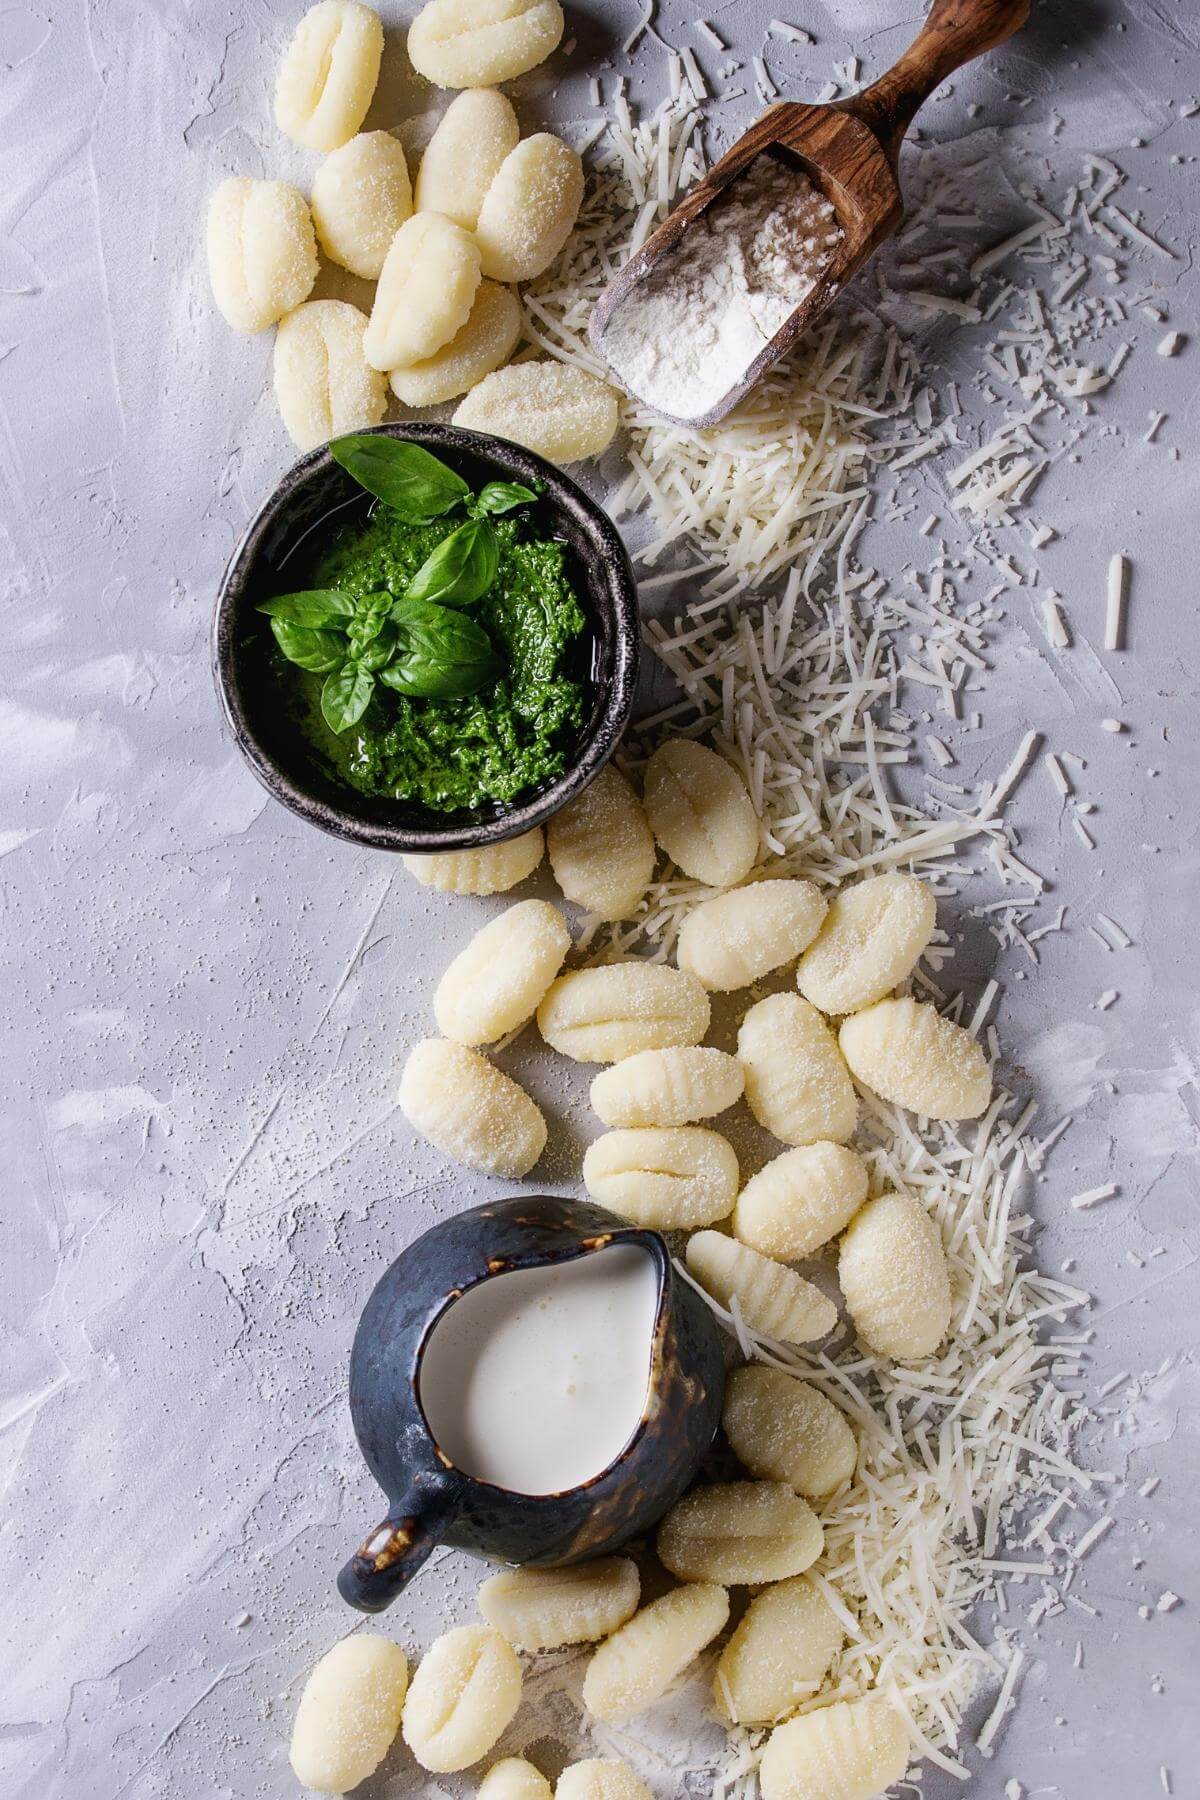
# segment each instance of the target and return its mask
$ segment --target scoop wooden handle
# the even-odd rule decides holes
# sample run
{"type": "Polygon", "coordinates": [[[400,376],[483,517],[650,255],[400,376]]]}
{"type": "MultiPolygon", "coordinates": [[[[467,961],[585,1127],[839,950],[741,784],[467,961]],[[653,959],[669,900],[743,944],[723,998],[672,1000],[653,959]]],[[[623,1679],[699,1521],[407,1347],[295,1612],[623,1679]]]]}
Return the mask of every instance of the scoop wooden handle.
{"type": "Polygon", "coordinates": [[[895,162],[902,141],[915,114],[936,87],[960,66],[1005,41],[1028,21],[1032,0],[935,0],[920,33],[897,63],[870,87],[842,105],[870,127],[895,162]]]}

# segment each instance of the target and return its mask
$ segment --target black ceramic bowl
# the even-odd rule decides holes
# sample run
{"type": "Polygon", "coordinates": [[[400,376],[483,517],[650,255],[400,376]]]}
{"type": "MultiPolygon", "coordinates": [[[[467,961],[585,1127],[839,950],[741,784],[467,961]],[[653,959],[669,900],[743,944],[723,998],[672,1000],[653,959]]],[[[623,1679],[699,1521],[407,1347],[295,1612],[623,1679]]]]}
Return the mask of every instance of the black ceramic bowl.
{"type": "Polygon", "coordinates": [[[539,534],[566,542],[569,574],[587,619],[587,636],[578,675],[584,686],[584,719],[560,776],[510,803],[440,813],[416,803],[370,796],[354,790],[280,717],[271,682],[262,679],[271,636],[257,605],[286,589],[288,560],[315,526],[343,508],[366,505],[362,491],[323,447],[294,464],[249,526],[223,577],[214,620],[213,657],[218,690],[235,740],[259,780],[273,796],[310,823],[347,841],[393,851],[422,853],[480,847],[521,834],[546,820],[589,784],[615,749],[630,715],[636,681],[640,643],[636,586],[627,553],[611,520],[572,480],[536,454],[499,438],[446,425],[401,423],[378,426],[378,432],[422,445],[453,467],[476,489],[494,478],[541,484],[541,498],[526,514],[539,534]]]}

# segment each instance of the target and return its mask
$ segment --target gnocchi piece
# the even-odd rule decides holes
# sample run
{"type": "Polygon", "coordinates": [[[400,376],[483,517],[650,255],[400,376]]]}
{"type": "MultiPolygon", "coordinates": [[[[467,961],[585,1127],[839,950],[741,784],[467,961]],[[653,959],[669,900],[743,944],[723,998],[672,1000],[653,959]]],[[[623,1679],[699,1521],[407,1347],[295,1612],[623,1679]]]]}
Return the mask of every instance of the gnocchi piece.
{"type": "Polygon", "coordinates": [[[951,1294],[948,1266],[937,1223],[921,1203],[911,1196],[888,1192],[867,1203],[855,1217],[841,1242],[838,1266],[839,1282],[858,1335],[879,1355],[905,1360],[925,1358],[936,1350],[949,1330],[951,1294]]]}
{"type": "Polygon", "coordinates": [[[654,1800],[650,1790],[630,1766],[619,1759],[590,1759],[565,1767],[555,1788],[555,1800],[654,1800]]]}
{"type": "Polygon", "coordinates": [[[793,1271],[718,1231],[699,1231],[688,1240],[686,1256],[688,1271],[718,1303],[728,1310],[735,1300],[742,1319],[752,1332],[787,1343],[804,1343],[823,1337],[834,1329],[838,1308],[819,1289],[793,1271]]]}
{"type": "Polygon", "coordinates": [[[489,1770],[478,1790],[477,1800],[553,1800],[553,1792],[549,1782],[534,1765],[522,1758],[502,1759],[489,1770]]]}
{"type": "Polygon", "coordinates": [[[308,148],[328,152],[343,146],[357,133],[368,110],[377,84],[383,46],[383,27],[377,14],[355,0],[320,0],[302,18],[288,46],[277,79],[274,110],[276,123],[293,141],[308,148]]]}
{"type": "Polygon", "coordinates": [[[417,210],[442,213],[469,231],[475,230],[483,201],[500,167],[519,143],[520,131],[514,109],[506,96],[491,88],[477,88],[460,93],[449,105],[424,152],[416,182],[417,210]]]}
{"type": "Polygon", "coordinates": [[[275,392],[285,427],[295,444],[304,451],[336,436],[380,423],[386,409],[387,380],[367,364],[362,349],[367,320],[364,314],[351,304],[333,300],[304,302],[280,322],[275,342],[273,363],[275,392]]]}
{"type": "Polygon", "coordinates": [[[684,1046],[640,1052],[599,1073],[591,1083],[591,1105],[603,1123],[612,1127],[669,1126],[686,1125],[724,1111],[741,1097],[745,1080],[738,1059],[716,1049],[697,1046],[684,1046]]]}
{"type": "Polygon", "coordinates": [[[507,359],[518,341],[521,325],[521,305],[514,291],[481,279],[467,322],[453,338],[430,357],[391,372],[390,381],[395,396],[406,406],[423,407],[441,404],[466,392],[507,359]]]}
{"type": "Polygon", "coordinates": [[[820,1140],[842,1142],[852,1135],[858,1118],[858,1100],[837,1040],[822,1016],[798,995],[779,993],[760,1001],[745,1014],[738,1036],[738,1054],[745,1072],[745,1095],[751,1111],[760,1124],[788,1145],[805,1146],[820,1140]]]}
{"type": "Polygon", "coordinates": [[[814,1005],[827,1014],[848,1014],[884,997],[909,976],[930,941],[936,921],[936,901],[931,887],[916,878],[899,871],[872,877],[840,891],[833,899],[820,931],[801,959],[797,974],[798,990],[814,1005]]]}
{"type": "Polygon", "coordinates": [[[454,414],[455,425],[500,436],[562,465],[599,455],[614,438],[620,420],[617,392],[594,375],[575,366],[548,360],[516,363],[486,376],[463,400],[454,414]]]}
{"type": "Polygon", "coordinates": [[[397,230],[411,215],[413,209],[411,185],[404,151],[399,141],[385,130],[357,135],[325,159],[314,177],[311,200],[312,216],[321,248],[330,260],[361,278],[377,281],[397,230]]]}
{"type": "Polygon", "coordinates": [[[464,1626],[450,1630],[435,1640],[416,1669],[403,1713],[403,1738],[419,1764],[428,1771],[439,1773],[459,1772],[484,1757],[503,1733],[519,1708],[522,1688],[521,1666],[514,1651],[499,1633],[486,1626],[464,1626]]]}
{"type": "Polygon", "coordinates": [[[844,1414],[813,1386],[778,1369],[752,1364],[733,1371],[728,1377],[722,1423],[729,1444],[744,1467],[757,1478],[785,1482],[807,1498],[821,1498],[832,1493],[853,1475],[857,1460],[857,1441],[844,1414]]]}
{"type": "Polygon", "coordinates": [[[875,1800],[904,1775],[909,1761],[908,1733],[897,1711],[881,1698],[870,1697],[838,1702],[790,1721],[773,1730],[758,1770],[762,1800],[875,1800]]]}
{"type": "Polygon", "coordinates": [[[905,998],[880,1001],[844,1021],[839,1032],[840,1049],[857,1081],[880,1097],[928,1118],[957,1121],[976,1118],[985,1111],[991,1099],[992,1081],[990,1069],[981,1047],[964,1028],[941,1016],[932,1005],[905,998]]]}
{"type": "Polygon", "coordinates": [[[539,132],[520,142],[504,159],[482,201],[475,229],[485,276],[504,282],[529,282],[549,268],[569,238],[582,202],[584,183],[582,161],[578,154],[553,133],[539,132]]]}
{"type": "Polygon", "coordinates": [[[642,1608],[598,1648],[589,1662],[582,1688],[583,1705],[596,1719],[619,1723],[630,1719],[658,1700],[725,1625],[730,1605],[725,1588],[703,1580],[671,1591],[642,1608]]]}
{"type": "Polygon", "coordinates": [[[515,904],[483,927],[454,959],[441,978],[434,996],[434,1015],[441,1035],[467,1045],[491,1044],[527,1022],[560,969],[570,947],[570,934],[560,911],[545,901],[530,899],[515,904]]]}
{"type": "Polygon", "coordinates": [[[726,992],[749,985],[798,957],[819,930],[827,904],[814,884],[801,880],[772,879],[734,890],[702,903],[686,917],[677,939],[677,965],[690,971],[710,990],[726,992]]]}
{"type": "Polygon", "coordinates": [[[765,1256],[787,1261],[801,1261],[837,1235],[849,1222],[868,1196],[868,1174],[865,1164],[852,1150],[830,1143],[816,1143],[788,1151],[766,1164],[742,1189],[731,1225],[738,1240],[765,1256]]]}
{"type": "Polygon", "coordinates": [[[455,894],[484,896],[510,889],[529,876],[542,860],[545,839],[539,826],[524,834],[477,849],[433,853],[425,855],[407,854],[400,857],[403,864],[424,886],[455,894]]]}
{"type": "Polygon", "coordinates": [[[843,1627],[811,1576],[801,1575],[768,1587],[751,1602],[718,1661],[713,1687],[716,1709],[728,1722],[752,1726],[771,1724],[793,1711],[821,1682],[844,1640],[843,1627]]]}
{"type": "Polygon", "coordinates": [[[670,739],[651,755],[644,774],[645,807],[654,836],[683,874],[712,886],[731,886],[744,879],[758,858],[759,824],[746,787],[733,767],[714,751],[689,739],[670,739]]]}
{"type": "Polygon", "coordinates": [[[253,334],[274,324],[306,299],[319,273],[316,242],[308,206],[297,189],[286,182],[237,177],[222,182],[211,198],[207,224],[207,255],[211,287],[216,304],[227,322],[238,331],[253,334]]]}
{"type": "Polygon", "coordinates": [[[459,225],[437,213],[414,214],[397,231],[384,261],[364,343],[365,354],[372,367],[387,372],[401,366],[426,360],[448,343],[467,325],[480,281],[480,256],[473,239],[459,225]]]}
{"type": "Polygon", "coordinates": [[[589,1193],[598,1202],[635,1224],[666,1230],[691,1230],[729,1215],[737,1195],[739,1172],[735,1151],[722,1135],[696,1125],[671,1129],[649,1128],[610,1131],[589,1146],[583,1159],[583,1179],[589,1193]]]}
{"type": "Polygon", "coordinates": [[[641,1591],[637,1565],[625,1557],[609,1557],[562,1568],[519,1567],[503,1570],[483,1583],[478,1596],[480,1610],[487,1621],[518,1649],[534,1652],[606,1638],[635,1613],[641,1591]]]}
{"type": "Polygon", "coordinates": [[[300,1784],[324,1794],[344,1794],[368,1778],[384,1759],[399,1729],[408,1683],[408,1661],[400,1646],[376,1634],[360,1633],[342,1639],[320,1659],[308,1677],[298,1706],[290,1746],[290,1764],[300,1784]]]}
{"type": "Polygon", "coordinates": [[[407,40],[409,58],[417,72],[438,86],[461,89],[486,87],[514,79],[546,60],[561,40],[565,22],[559,0],[429,0],[413,21],[407,40]]]}
{"type": "Polygon", "coordinates": [[[666,966],[642,961],[629,961],[566,973],[554,982],[537,1010],[537,1021],[544,1040],[559,1053],[581,1062],[617,1062],[643,1050],[698,1044],[709,1028],[710,1004],[706,993],[691,975],[666,966]]]}
{"type": "Polygon", "coordinates": [[[525,1175],[535,1165],[545,1146],[547,1129],[543,1114],[528,1094],[512,1079],[484,1059],[476,1050],[438,1038],[419,1042],[410,1053],[403,1072],[398,1095],[399,1105],[413,1127],[446,1156],[463,1165],[489,1174],[515,1178],[525,1175]]]}
{"type": "Polygon", "coordinates": [[[554,876],[565,897],[602,920],[621,920],[634,914],[653,876],[656,846],[639,797],[621,773],[609,762],[587,788],[551,819],[547,827],[547,849],[554,876]]]}
{"type": "Polygon", "coordinates": [[[692,1488],[666,1515],[659,1528],[656,1541],[657,1554],[665,1567],[683,1581],[717,1582],[726,1585],[757,1585],[804,1573],[819,1557],[823,1547],[823,1529],[808,1503],[783,1482],[746,1481],[692,1488]]]}

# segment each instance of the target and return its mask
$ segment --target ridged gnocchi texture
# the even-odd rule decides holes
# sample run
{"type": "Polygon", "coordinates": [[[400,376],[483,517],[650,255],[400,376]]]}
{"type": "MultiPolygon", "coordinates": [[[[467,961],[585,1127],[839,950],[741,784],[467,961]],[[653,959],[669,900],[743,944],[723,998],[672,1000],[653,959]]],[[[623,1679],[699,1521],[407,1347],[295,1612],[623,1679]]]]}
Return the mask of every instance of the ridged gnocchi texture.
{"type": "Polygon", "coordinates": [[[769,1586],[752,1601],[719,1658],[713,1684],[714,1703],[719,1714],[732,1724],[763,1725],[781,1720],[814,1694],[842,1645],[845,1631],[815,1582],[806,1574],[769,1586]]]}
{"type": "Polygon", "coordinates": [[[844,1021],[839,1034],[841,1051],[858,1082],[880,1097],[929,1118],[956,1121],[976,1118],[985,1111],[991,1099],[992,1075],[982,1049],[964,1028],[941,1016],[932,1005],[907,998],[881,1001],[844,1021]]]}
{"type": "Polygon", "coordinates": [[[712,886],[730,886],[745,878],[757,860],[760,827],[746,787],[733,767],[715,752],[690,739],[669,739],[652,754],[644,772],[645,807],[655,838],[684,875],[712,886]]]}
{"type": "Polygon", "coordinates": [[[783,1482],[746,1481],[692,1488],[666,1515],[658,1530],[655,1549],[664,1566],[683,1581],[719,1583],[724,1586],[765,1584],[805,1572],[819,1557],[823,1547],[823,1529],[808,1503],[783,1482]]]}
{"type": "Polygon", "coordinates": [[[837,892],[819,933],[802,957],[797,973],[798,990],[814,1005],[827,1014],[850,1014],[884,997],[909,976],[930,941],[936,922],[936,901],[931,887],[916,878],[899,871],[872,877],[837,892]]]}
{"type": "Polygon", "coordinates": [[[801,996],[783,993],[761,1000],[746,1013],[738,1033],[738,1055],[744,1068],[746,1101],[758,1122],[785,1143],[801,1147],[818,1141],[843,1142],[853,1134],[858,1116],[858,1100],[837,1039],[822,1016],[801,996]]]}
{"type": "Polygon", "coordinates": [[[583,1160],[583,1180],[592,1198],[634,1224],[666,1230],[692,1230],[728,1216],[737,1196],[739,1173],[735,1151],[723,1136],[701,1126],[613,1130],[589,1145],[583,1160]]]}
{"type": "Polygon", "coordinates": [[[416,182],[417,210],[443,213],[467,230],[475,230],[483,200],[504,160],[516,147],[521,136],[515,112],[508,98],[490,87],[463,91],[449,105],[424,152],[416,182]]]}
{"type": "Polygon", "coordinates": [[[294,443],[304,451],[342,434],[372,426],[382,420],[387,404],[387,380],[368,365],[362,349],[367,317],[350,303],[331,300],[304,302],[280,322],[273,353],[274,386],[283,422],[294,443]]]}
{"type": "Polygon", "coordinates": [[[308,1677],[298,1706],[290,1746],[290,1763],[300,1784],[324,1794],[344,1794],[368,1778],[382,1762],[398,1732],[408,1684],[408,1666],[404,1651],[393,1642],[375,1634],[359,1633],[343,1639],[321,1658],[308,1677]]]}
{"type": "Polygon", "coordinates": [[[445,1155],[464,1166],[493,1175],[518,1178],[533,1168],[546,1144],[547,1126],[541,1111],[523,1088],[471,1048],[441,1039],[428,1039],[413,1046],[403,1071],[398,1096],[400,1107],[414,1128],[445,1155]]]}
{"type": "Polygon", "coordinates": [[[319,273],[316,241],[308,205],[297,189],[286,182],[237,177],[222,182],[211,198],[207,222],[206,243],[210,282],[215,302],[227,322],[238,331],[252,334],[273,325],[307,298],[319,273]]]}
{"type": "Polygon", "coordinates": [[[465,1626],[450,1630],[435,1640],[417,1668],[404,1706],[403,1739],[420,1765],[431,1772],[448,1773],[465,1769],[486,1755],[514,1717],[521,1699],[522,1673],[516,1654],[500,1634],[486,1626],[465,1626]]]}
{"type": "Polygon", "coordinates": [[[364,344],[366,358],[373,367],[386,372],[427,359],[452,340],[468,322],[480,280],[480,254],[472,237],[453,221],[437,213],[417,213],[396,232],[381,272],[364,344]]]}
{"type": "Polygon", "coordinates": [[[787,1262],[805,1259],[837,1235],[849,1222],[866,1198],[869,1184],[866,1166],[854,1152],[837,1144],[817,1143],[796,1148],[775,1158],[747,1182],[740,1195],[731,1226],[737,1239],[763,1255],[787,1262]]]}
{"type": "Polygon", "coordinates": [[[559,0],[429,0],[414,19],[407,40],[408,54],[415,70],[437,86],[460,89],[492,86],[515,78],[543,62],[560,43],[565,23],[559,0]]]}
{"type": "Polygon", "coordinates": [[[772,1733],[760,1764],[759,1777],[762,1800],[875,1800],[904,1775],[909,1761],[908,1733],[898,1713],[883,1699],[869,1697],[852,1701],[837,1702],[780,1725],[772,1733]]]}
{"type": "Polygon", "coordinates": [[[383,27],[377,14],[355,0],[320,0],[302,18],[290,42],[277,76],[274,111],[276,123],[293,141],[313,150],[332,151],[347,143],[357,133],[368,110],[377,84],[383,46],[383,27]]]}
{"type": "Polygon", "coordinates": [[[577,1061],[603,1063],[616,1062],[643,1050],[698,1044],[708,1030],[710,1011],[708,996],[693,977],[675,969],[642,961],[630,961],[566,973],[554,982],[537,1010],[537,1022],[543,1037],[552,1048],[577,1061]]]}
{"type": "Polygon", "coordinates": [[[837,1308],[819,1289],[790,1269],[718,1231],[699,1231],[689,1239],[686,1252],[687,1269],[713,1299],[729,1311],[735,1301],[742,1319],[751,1331],[778,1341],[798,1344],[812,1341],[831,1333],[837,1320],[837,1308]]]}
{"type": "Polygon", "coordinates": [[[609,1557],[561,1568],[520,1567],[502,1570],[483,1583],[477,1600],[484,1619],[518,1649],[534,1652],[603,1639],[623,1625],[636,1611],[641,1591],[637,1565],[625,1557],[609,1557]]]}
{"type": "Polygon", "coordinates": [[[698,1046],[684,1046],[639,1052],[595,1076],[590,1093],[592,1107],[604,1124],[614,1127],[673,1126],[688,1124],[723,1112],[741,1097],[745,1080],[738,1059],[716,1049],[698,1046]]]}
{"type": "Polygon", "coordinates": [[[542,997],[558,973],[570,947],[570,934],[561,912],[545,901],[530,899],[516,903],[480,929],[446,969],[434,994],[434,1015],[442,1036],[466,1045],[492,1044],[531,1019],[542,997]]]}
{"type": "Polygon", "coordinates": [[[611,763],[605,766],[587,788],[552,818],[547,827],[547,849],[554,876],[566,898],[604,921],[631,917],[653,878],[656,846],[640,800],[624,776],[611,763]]]}
{"type": "Polygon", "coordinates": [[[813,1386],[775,1368],[752,1364],[732,1372],[727,1382],[722,1423],[729,1444],[744,1467],[757,1478],[784,1482],[808,1499],[826,1497],[853,1475],[857,1459],[857,1442],[848,1421],[836,1406],[813,1386]]]}
{"type": "Polygon", "coordinates": [[[325,159],[313,179],[311,209],[320,246],[329,259],[363,279],[377,280],[397,230],[412,215],[412,192],[405,154],[401,143],[388,132],[378,131],[357,135],[325,159]]]}
{"type": "Polygon", "coordinates": [[[455,425],[497,435],[539,454],[555,464],[565,464],[599,455],[615,437],[619,422],[619,405],[616,391],[590,372],[574,366],[550,360],[516,363],[486,376],[461,402],[454,416],[455,425]]]}
{"type": "Polygon", "coordinates": [[[947,1262],[937,1223],[921,1203],[911,1196],[888,1192],[867,1203],[855,1217],[841,1242],[838,1266],[839,1283],[858,1334],[877,1354],[902,1360],[917,1359],[932,1355],[944,1338],[950,1323],[951,1291],[947,1262]]]}
{"type": "Polygon", "coordinates": [[[726,992],[747,986],[796,959],[815,936],[825,915],[826,901],[814,884],[801,880],[772,879],[734,890],[703,903],[687,915],[679,934],[676,951],[678,965],[696,975],[708,990],[726,992]]]}
{"type": "Polygon", "coordinates": [[[424,886],[455,894],[484,896],[511,889],[533,872],[543,858],[544,840],[541,828],[535,827],[526,833],[483,848],[425,854],[405,854],[400,858],[404,865],[424,886]]]}
{"type": "Polygon", "coordinates": [[[589,1662],[582,1688],[583,1705],[594,1717],[618,1724],[634,1717],[658,1700],[728,1622],[729,1604],[726,1588],[705,1581],[675,1589],[644,1607],[598,1648],[589,1662]]]}
{"type": "Polygon", "coordinates": [[[390,383],[397,398],[408,407],[426,407],[449,401],[468,391],[507,359],[518,341],[521,325],[521,307],[515,292],[489,281],[480,281],[468,320],[450,341],[430,357],[391,372],[390,383]]]}
{"type": "Polygon", "coordinates": [[[650,1790],[630,1766],[620,1759],[589,1759],[569,1766],[563,1770],[555,1789],[555,1800],[654,1800],[650,1790]]]}
{"type": "Polygon", "coordinates": [[[485,277],[508,283],[531,281],[548,269],[565,244],[576,221],[584,191],[583,165],[578,153],[552,133],[538,132],[518,143],[503,160],[482,200],[475,229],[485,277]]]}
{"type": "Polygon", "coordinates": [[[477,1800],[553,1800],[553,1792],[549,1782],[534,1765],[522,1758],[502,1759],[489,1770],[478,1789],[477,1800]]]}

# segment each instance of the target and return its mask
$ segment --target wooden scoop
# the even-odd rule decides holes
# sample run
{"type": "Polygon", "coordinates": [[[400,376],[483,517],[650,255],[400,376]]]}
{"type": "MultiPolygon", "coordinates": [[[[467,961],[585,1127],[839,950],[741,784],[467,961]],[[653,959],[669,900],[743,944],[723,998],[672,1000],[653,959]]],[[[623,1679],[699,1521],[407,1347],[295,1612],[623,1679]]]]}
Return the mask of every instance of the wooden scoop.
{"type": "Polygon", "coordinates": [[[776,360],[790,351],[884,239],[897,229],[904,212],[896,170],[901,144],[918,109],[955,69],[1001,43],[1027,22],[1032,0],[935,0],[921,32],[897,63],[871,86],[853,97],[825,105],[778,103],[756,122],[677,206],[609,285],[595,308],[589,325],[591,340],[603,356],[605,331],[616,309],[637,304],[636,288],[664,257],[676,250],[691,224],[765,151],[796,162],[834,207],[843,238],[814,286],[724,396],[703,415],[678,422],[705,426],[721,419],[776,360]]]}

